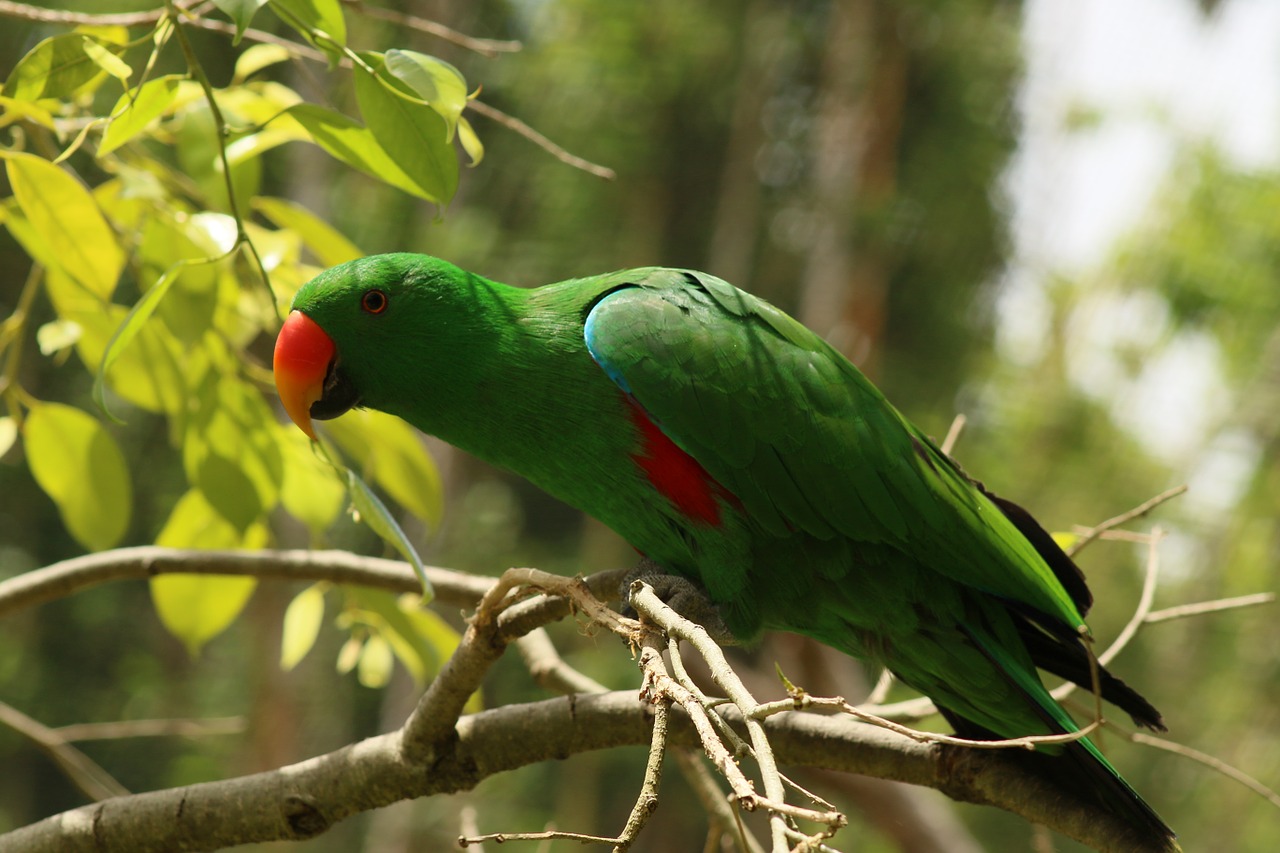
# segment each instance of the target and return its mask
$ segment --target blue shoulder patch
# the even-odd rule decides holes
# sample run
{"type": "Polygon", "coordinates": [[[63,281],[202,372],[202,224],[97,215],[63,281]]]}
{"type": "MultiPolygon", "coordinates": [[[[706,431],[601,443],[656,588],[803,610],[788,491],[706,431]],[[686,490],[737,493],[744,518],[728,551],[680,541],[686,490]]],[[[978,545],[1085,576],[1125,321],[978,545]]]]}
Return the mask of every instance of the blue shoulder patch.
{"type": "Polygon", "coordinates": [[[605,372],[607,376],[627,394],[632,393],[628,384],[615,365],[611,364],[603,358],[597,343],[597,325],[605,307],[609,302],[616,299],[622,294],[628,292],[631,288],[623,288],[607,295],[596,304],[589,313],[584,324],[584,340],[589,353],[593,359],[605,372]]]}

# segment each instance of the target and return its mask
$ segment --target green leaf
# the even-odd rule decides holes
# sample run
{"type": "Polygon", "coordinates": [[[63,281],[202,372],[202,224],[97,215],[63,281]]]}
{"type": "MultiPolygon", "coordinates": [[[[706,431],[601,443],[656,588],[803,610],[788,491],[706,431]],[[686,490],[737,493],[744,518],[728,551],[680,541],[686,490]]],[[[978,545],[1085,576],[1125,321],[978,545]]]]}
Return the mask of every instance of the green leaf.
{"type": "Polygon", "coordinates": [[[236,26],[236,30],[233,40],[233,44],[239,44],[245,30],[249,25],[257,12],[268,0],[214,0],[214,5],[228,16],[236,26]]]}
{"type": "Polygon", "coordinates": [[[412,565],[421,582],[423,600],[430,601],[434,596],[433,589],[425,573],[425,568],[415,548],[384,504],[355,472],[347,469],[346,474],[350,499],[359,519],[390,544],[412,565]]]}
{"type": "MultiPolygon", "coordinates": [[[[151,593],[158,615],[168,631],[184,643],[193,658],[207,642],[227,628],[243,610],[256,585],[256,578],[250,577],[191,575],[163,575],[151,579],[151,593]]],[[[256,525],[242,534],[233,527],[208,503],[200,492],[194,489],[187,492],[177,503],[156,540],[158,546],[180,548],[262,548],[267,540],[266,527],[256,525]]]]}
{"type": "Polygon", "coordinates": [[[16,441],[18,433],[17,423],[14,418],[7,416],[0,418],[0,457],[2,457],[12,448],[16,441]]]}
{"type": "Polygon", "coordinates": [[[85,44],[93,40],[82,33],[70,33],[45,39],[20,59],[7,78],[3,90],[5,96],[19,100],[32,101],[43,99],[64,99],[103,73],[101,67],[86,51],[85,44]]]}
{"type": "Polygon", "coordinates": [[[123,455],[112,437],[95,418],[76,408],[56,403],[39,403],[31,408],[23,427],[26,456],[34,478],[57,505],[65,525],[78,542],[93,551],[111,548],[121,540],[128,528],[132,503],[131,483],[123,455]]]}
{"type": "MultiPolygon", "coordinates": [[[[367,126],[382,148],[413,181],[427,193],[427,198],[441,205],[446,204],[455,194],[458,178],[458,165],[445,120],[434,110],[397,93],[397,86],[358,64],[354,70],[357,101],[367,126]]],[[[363,54],[369,60],[380,63],[374,54],[363,54]]]]}
{"type": "Polygon", "coordinates": [[[363,253],[339,231],[297,203],[284,199],[260,196],[253,200],[253,207],[280,228],[293,230],[300,236],[306,246],[324,266],[329,267],[362,257],[363,253]]]}
{"type": "Polygon", "coordinates": [[[402,506],[432,526],[438,525],[443,509],[443,488],[438,471],[417,433],[403,421],[393,416],[371,410],[357,410],[326,424],[325,428],[343,450],[357,461],[363,475],[370,478],[402,506]]]}
{"type": "MultiPolygon", "coordinates": [[[[282,45],[272,44],[256,44],[246,49],[237,59],[232,82],[236,84],[242,83],[259,71],[272,65],[289,60],[291,56],[289,49],[282,45]]],[[[258,8],[264,4],[266,0],[240,0],[241,3],[255,3],[258,8]]]]}
{"type": "Polygon", "coordinates": [[[435,57],[411,51],[393,49],[386,52],[384,59],[386,71],[404,84],[443,118],[448,129],[447,139],[451,141],[468,100],[466,82],[462,75],[454,66],[435,57]]]}
{"type": "Polygon", "coordinates": [[[311,104],[298,104],[288,109],[288,114],[303,125],[314,142],[332,156],[374,178],[416,196],[432,201],[437,201],[434,195],[411,178],[381,146],[371,131],[343,114],[311,104]]]}
{"type": "Polygon", "coordinates": [[[313,584],[302,591],[291,601],[285,612],[283,620],[281,650],[281,668],[287,671],[293,669],[309,652],[314,645],[322,625],[324,613],[324,584],[313,584]]]}
{"type": "Polygon", "coordinates": [[[85,53],[97,66],[108,74],[122,81],[127,81],[132,73],[132,68],[107,48],[91,38],[85,38],[82,47],[85,53]]]}
{"type": "Polygon", "coordinates": [[[32,228],[36,232],[60,267],[91,292],[106,301],[113,292],[125,259],[114,234],[89,191],[77,180],[61,168],[37,156],[18,152],[0,152],[6,159],[7,173],[16,199],[32,228]]]}
{"type": "Polygon", "coordinates": [[[272,6],[282,20],[301,34],[311,43],[327,53],[336,61],[342,52],[335,48],[334,41],[339,45],[346,45],[346,26],[339,0],[270,0],[272,6]],[[316,37],[317,33],[327,37],[316,37]]]}
{"type": "Polygon", "coordinates": [[[98,156],[104,156],[124,144],[146,128],[150,123],[164,113],[172,104],[177,94],[181,77],[174,75],[169,75],[151,80],[125,93],[111,110],[112,119],[98,147],[98,156]]]}

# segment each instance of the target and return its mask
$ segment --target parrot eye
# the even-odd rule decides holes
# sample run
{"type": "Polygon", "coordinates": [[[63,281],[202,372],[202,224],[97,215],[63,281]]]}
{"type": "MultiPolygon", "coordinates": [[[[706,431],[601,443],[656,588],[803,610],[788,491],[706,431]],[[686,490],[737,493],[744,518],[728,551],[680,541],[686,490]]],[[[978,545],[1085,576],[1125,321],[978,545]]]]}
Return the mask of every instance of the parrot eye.
{"type": "Polygon", "coordinates": [[[382,291],[375,288],[364,293],[361,300],[361,304],[364,311],[368,313],[376,315],[385,311],[388,305],[388,300],[387,295],[382,291]]]}

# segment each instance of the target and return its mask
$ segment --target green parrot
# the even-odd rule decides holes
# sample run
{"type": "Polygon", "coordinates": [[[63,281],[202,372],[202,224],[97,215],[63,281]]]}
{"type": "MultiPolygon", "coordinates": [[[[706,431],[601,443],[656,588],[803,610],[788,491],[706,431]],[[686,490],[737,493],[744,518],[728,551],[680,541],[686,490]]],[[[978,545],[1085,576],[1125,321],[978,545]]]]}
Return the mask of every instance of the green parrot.
{"type": "MultiPolygon", "coordinates": [[[[368,257],[331,268],[300,288],[275,346],[274,371],[281,399],[290,418],[314,440],[313,419],[333,418],[356,406],[396,414],[421,430],[515,473],[610,526],[662,571],[695,582],[733,635],[747,642],[764,630],[793,631],[890,670],[902,681],[930,698],[961,736],[986,739],[1069,732],[1078,728],[1040,682],[1037,666],[1088,688],[1093,682],[1084,616],[1092,601],[1082,573],[1027,512],[987,491],[900,414],[848,360],[810,330],[771,305],[703,272],[661,268],[633,269],[528,289],[499,284],[431,256],[401,253],[368,257]]],[[[1124,818],[1148,845],[1176,851],[1175,835],[1086,738],[1032,757],[1080,794],[1124,818]]],[[[1100,694],[1145,727],[1163,731],[1161,715],[1138,693],[1099,667],[1100,694]]]]}

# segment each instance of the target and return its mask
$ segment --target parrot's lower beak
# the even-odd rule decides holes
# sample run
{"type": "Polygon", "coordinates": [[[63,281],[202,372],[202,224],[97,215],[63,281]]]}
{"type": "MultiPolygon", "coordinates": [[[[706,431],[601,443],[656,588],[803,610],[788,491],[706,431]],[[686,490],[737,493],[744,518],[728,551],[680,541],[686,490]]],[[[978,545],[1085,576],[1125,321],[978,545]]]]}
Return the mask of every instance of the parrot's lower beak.
{"type": "Polygon", "coordinates": [[[318,440],[312,423],[311,406],[324,397],[325,381],[335,354],[335,344],[314,320],[295,309],[287,318],[279,334],[274,351],[273,368],[276,385],[284,409],[294,423],[314,441],[318,440]]]}

